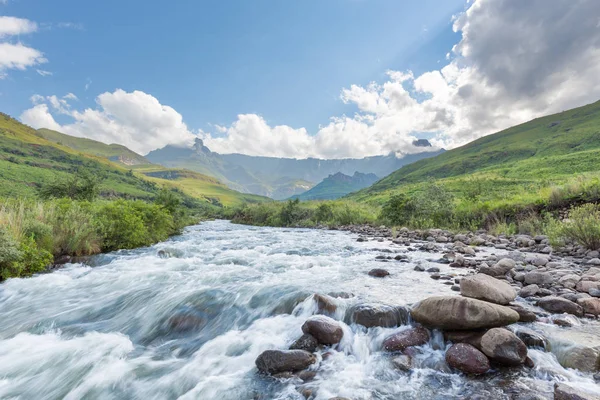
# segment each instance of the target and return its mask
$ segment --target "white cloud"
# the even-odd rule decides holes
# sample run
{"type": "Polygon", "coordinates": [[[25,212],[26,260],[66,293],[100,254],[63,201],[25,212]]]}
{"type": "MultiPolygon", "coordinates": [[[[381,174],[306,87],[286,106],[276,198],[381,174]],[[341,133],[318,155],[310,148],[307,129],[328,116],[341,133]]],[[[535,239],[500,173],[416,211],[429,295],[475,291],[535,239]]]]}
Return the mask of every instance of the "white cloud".
{"type": "Polygon", "coordinates": [[[341,92],[341,101],[356,105],[359,111],[355,116],[334,118],[314,136],[303,137],[305,130],[286,127],[271,128],[265,124],[242,124],[240,118],[228,129],[226,137],[216,139],[206,133],[205,144],[222,152],[241,152],[255,154],[337,157],[359,157],[396,151],[408,152],[415,151],[411,144],[416,133],[434,134],[433,145],[450,148],[536,117],[593,102],[600,98],[600,34],[598,30],[599,0],[549,2],[545,0],[476,0],[454,20],[454,30],[462,34],[462,38],[447,56],[447,64],[441,69],[427,72],[415,77],[412,72],[388,71],[389,80],[381,84],[373,83],[365,86],[353,85],[341,92]],[[274,150],[269,142],[263,150],[262,141],[285,142],[282,131],[291,136],[290,141],[300,144],[295,152],[288,149],[274,150]]]}
{"type": "Polygon", "coordinates": [[[52,76],[53,74],[52,72],[44,70],[38,69],[36,69],[36,72],[40,75],[44,77],[48,76],[52,76]]]}
{"type": "MultiPolygon", "coordinates": [[[[39,29],[36,23],[25,19],[6,16],[0,16],[0,39],[4,41],[0,43],[0,79],[6,78],[7,73],[6,71],[11,69],[24,70],[29,67],[41,64],[48,62],[42,52],[33,48],[26,46],[19,42],[13,43],[6,41],[9,37],[36,32],[39,29]]],[[[48,71],[38,70],[38,73],[44,77],[43,73],[48,74],[48,71]]]]}
{"type": "Polygon", "coordinates": [[[63,99],[70,100],[78,100],[77,96],[75,94],[71,93],[67,93],[64,97],[63,95],[63,99]]]}
{"type": "MultiPolygon", "coordinates": [[[[351,85],[341,91],[340,100],[356,107],[358,111],[355,115],[334,117],[312,135],[303,127],[295,128],[286,125],[272,126],[261,116],[254,114],[242,114],[229,126],[214,125],[215,134],[199,132],[207,146],[216,152],[304,158],[309,157],[337,158],[420,151],[411,144],[418,135],[427,134],[435,146],[450,148],[536,117],[592,102],[600,99],[600,34],[598,30],[599,0],[562,1],[532,0],[476,0],[470,3],[466,11],[454,19],[454,30],[461,33],[461,39],[448,55],[443,67],[417,75],[409,71],[388,71],[386,82],[364,85],[351,85]]],[[[118,89],[113,93],[104,93],[97,98],[98,107],[78,112],[59,101],[70,99],[35,98],[34,107],[23,114],[22,119],[38,126],[42,123],[52,124],[55,120],[47,117],[51,112],[67,114],[74,119],[73,123],[60,127],[64,132],[122,144],[143,152],[171,143],[183,144],[190,142],[193,136],[179,113],[144,92],[127,93],[118,89]]]]}
{"type": "Polygon", "coordinates": [[[36,23],[25,19],[7,16],[0,16],[0,38],[3,38],[9,36],[32,33],[37,31],[38,27],[36,23]]]}
{"type": "Polygon", "coordinates": [[[37,95],[32,97],[34,107],[25,111],[20,117],[23,122],[37,129],[43,127],[56,130],[70,135],[89,138],[108,143],[119,143],[141,153],[146,153],[151,150],[170,144],[190,145],[196,136],[189,131],[180,114],[170,107],[162,104],[152,96],[140,91],[135,91],[130,93],[118,89],[111,93],[107,92],[100,95],[96,98],[98,107],[94,109],[88,108],[81,111],[73,110],[67,100],[74,100],[69,94],[61,98],[54,96],[45,97],[37,95]],[[52,112],[70,117],[73,121],[63,125],[58,124],[54,118],[52,112]]]}

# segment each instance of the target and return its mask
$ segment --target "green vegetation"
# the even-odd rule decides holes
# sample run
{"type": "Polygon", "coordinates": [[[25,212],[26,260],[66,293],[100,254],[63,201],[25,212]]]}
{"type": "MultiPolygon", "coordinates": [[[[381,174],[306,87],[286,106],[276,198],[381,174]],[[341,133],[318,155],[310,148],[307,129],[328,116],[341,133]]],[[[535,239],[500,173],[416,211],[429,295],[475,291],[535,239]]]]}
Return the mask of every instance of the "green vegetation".
{"type": "Polygon", "coordinates": [[[370,186],[378,180],[377,176],[373,174],[363,174],[356,171],[352,177],[339,172],[338,173],[331,175],[309,190],[298,195],[292,196],[292,198],[297,198],[301,200],[330,200],[337,199],[364,188],[370,186]]]}
{"type": "Polygon", "coordinates": [[[600,249],[600,209],[598,205],[592,204],[584,204],[584,205],[572,208],[567,219],[557,225],[551,232],[551,237],[554,243],[561,244],[572,242],[579,244],[589,249],[595,250],[600,249]]]}
{"type": "Polygon", "coordinates": [[[257,204],[245,204],[241,206],[225,210],[223,217],[230,219],[236,223],[266,226],[290,226],[294,227],[339,226],[355,224],[366,224],[375,223],[377,219],[378,207],[341,200],[336,201],[310,202],[301,202],[297,199],[284,202],[273,202],[257,204]]]}

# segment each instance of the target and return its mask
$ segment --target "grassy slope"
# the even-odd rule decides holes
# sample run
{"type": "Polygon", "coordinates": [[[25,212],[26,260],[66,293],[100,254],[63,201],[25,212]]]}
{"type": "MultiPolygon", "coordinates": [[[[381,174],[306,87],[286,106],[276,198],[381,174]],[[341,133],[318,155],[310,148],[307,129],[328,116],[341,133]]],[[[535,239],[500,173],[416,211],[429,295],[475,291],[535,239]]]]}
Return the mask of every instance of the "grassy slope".
{"type": "Polygon", "coordinates": [[[479,139],[462,147],[451,150],[433,158],[419,161],[401,168],[368,188],[350,196],[354,200],[382,203],[393,193],[402,191],[407,192],[418,190],[422,184],[430,178],[438,179],[448,188],[460,197],[474,190],[480,193],[480,200],[495,201],[535,202],[541,194],[549,192],[550,187],[567,183],[578,177],[595,178],[600,176],[600,123],[600,101],[586,106],[537,119],[479,139]]]}
{"type": "Polygon", "coordinates": [[[212,178],[187,171],[175,170],[179,173],[169,173],[167,168],[145,164],[136,166],[140,173],[128,174],[130,167],[112,162],[106,158],[121,155],[142,157],[122,146],[105,144],[91,140],[71,137],[60,133],[46,130],[39,132],[5,115],[0,113],[0,196],[36,196],[38,186],[55,179],[66,177],[82,167],[88,169],[105,178],[101,187],[102,195],[106,197],[117,197],[151,199],[156,195],[159,186],[165,185],[178,188],[190,196],[226,206],[240,204],[244,202],[256,202],[268,200],[264,197],[247,195],[233,191],[212,178]],[[149,172],[163,172],[161,176],[149,177],[144,173],[149,172]],[[53,140],[45,139],[46,135],[51,135],[53,140]]]}
{"type": "Polygon", "coordinates": [[[101,142],[89,139],[70,136],[59,132],[47,129],[39,129],[37,132],[44,138],[51,142],[63,145],[75,150],[105,158],[123,165],[132,165],[145,164],[150,163],[144,157],[136,153],[124,146],[116,144],[105,144],[101,142]]]}

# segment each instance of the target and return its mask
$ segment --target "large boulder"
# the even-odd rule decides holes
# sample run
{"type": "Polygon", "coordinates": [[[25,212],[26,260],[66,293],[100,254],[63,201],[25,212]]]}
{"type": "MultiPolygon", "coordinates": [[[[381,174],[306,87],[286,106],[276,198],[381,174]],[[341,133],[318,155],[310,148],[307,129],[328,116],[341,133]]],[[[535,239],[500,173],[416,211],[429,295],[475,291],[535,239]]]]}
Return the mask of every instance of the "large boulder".
{"type": "Polygon", "coordinates": [[[482,374],[486,372],[490,369],[490,364],[488,358],[480,351],[472,345],[464,343],[459,343],[451,346],[446,353],[445,357],[447,364],[451,367],[468,374],[482,374]]]}
{"type": "Polygon", "coordinates": [[[503,365],[514,366],[523,364],[527,357],[527,348],[524,342],[509,330],[501,328],[493,328],[488,331],[482,336],[481,343],[481,351],[491,359],[496,362],[503,365]]]}
{"type": "Polygon", "coordinates": [[[316,356],[304,350],[267,350],[259,355],[259,356],[256,360],[256,366],[260,372],[268,374],[276,374],[284,372],[295,372],[305,369],[316,362],[316,356]]]}
{"type": "Polygon", "coordinates": [[[320,344],[331,345],[339,343],[343,336],[343,330],[340,324],[333,319],[322,315],[310,317],[302,326],[303,333],[313,335],[320,344]]]}
{"type": "Polygon", "coordinates": [[[516,298],[516,292],[509,284],[485,274],[479,274],[462,278],[460,282],[460,291],[463,296],[491,302],[496,304],[507,305],[516,298]]]}
{"type": "Polygon", "coordinates": [[[347,313],[346,321],[350,323],[355,323],[364,326],[368,328],[373,327],[394,327],[405,324],[408,322],[410,311],[405,307],[398,307],[382,304],[359,304],[350,308],[347,313]]]}
{"type": "Polygon", "coordinates": [[[537,285],[546,285],[550,284],[554,282],[554,278],[550,274],[546,272],[533,271],[525,274],[524,278],[524,282],[528,285],[536,284],[537,285]]]}
{"type": "Polygon", "coordinates": [[[490,303],[483,301],[464,297],[452,296],[437,296],[428,298],[416,304],[413,308],[411,314],[413,319],[417,322],[427,327],[445,330],[466,330],[499,327],[511,324],[519,321],[519,314],[515,311],[507,307],[490,303]]]}
{"type": "Polygon", "coordinates": [[[409,347],[416,346],[420,346],[425,344],[429,341],[430,337],[428,330],[420,326],[418,327],[412,328],[398,332],[384,339],[382,346],[383,346],[384,350],[392,352],[402,351],[409,347]]]}
{"type": "Polygon", "coordinates": [[[547,311],[551,313],[566,313],[574,315],[579,317],[583,316],[583,308],[579,305],[571,301],[561,297],[549,296],[542,299],[538,301],[537,305],[547,311]]]}

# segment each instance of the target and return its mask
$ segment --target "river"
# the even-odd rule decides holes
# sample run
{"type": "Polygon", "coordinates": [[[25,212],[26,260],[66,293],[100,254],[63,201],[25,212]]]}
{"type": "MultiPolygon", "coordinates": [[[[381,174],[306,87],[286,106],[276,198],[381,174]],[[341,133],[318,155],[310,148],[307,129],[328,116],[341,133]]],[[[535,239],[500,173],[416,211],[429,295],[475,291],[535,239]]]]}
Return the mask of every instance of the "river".
{"type": "MultiPolygon", "coordinates": [[[[235,225],[225,221],[213,221],[187,228],[184,234],[152,247],[97,256],[88,265],[72,264],[54,272],[25,279],[12,279],[0,285],[0,393],[1,399],[305,399],[300,390],[310,388],[314,399],[328,399],[337,395],[353,399],[461,399],[476,393],[490,399],[508,399],[516,393],[533,393],[544,397],[552,392],[553,381],[565,381],[596,390],[592,375],[562,368],[553,354],[537,350],[528,351],[537,366],[533,369],[518,368],[469,379],[444,367],[444,343],[438,334],[418,357],[411,374],[393,369],[389,356],[379,351],[382,339],[395,329],[377,328],[366,329],[356,325],[344,325],[345,337],[337,350],[319,353],[318,373],[312,382],[303,383],[297,379],[273,379],[257,375],[254,361],[266,349],[285,349],[302,334],[301,325],[315,310],[314,293],[347,293],[354,297],[338,299],[338,318],[342,320],[345,308],[362,301],[404,305],[432,295],[451,294],[450,286],[431,279],[427,273],[413,271],[415,264],[431,258],[431,253],[410,252],[410,262],[377,262],[375,256],[403,250],[388,242],[356,242],[357,235],[339,231],[262,228],[235,225]],[[384,265],[393,275],[384,279],[369,277],[365,272],[384,265]]],[[[442,272],[456,273],[447,266],[439,264],[442,272]]]]}

